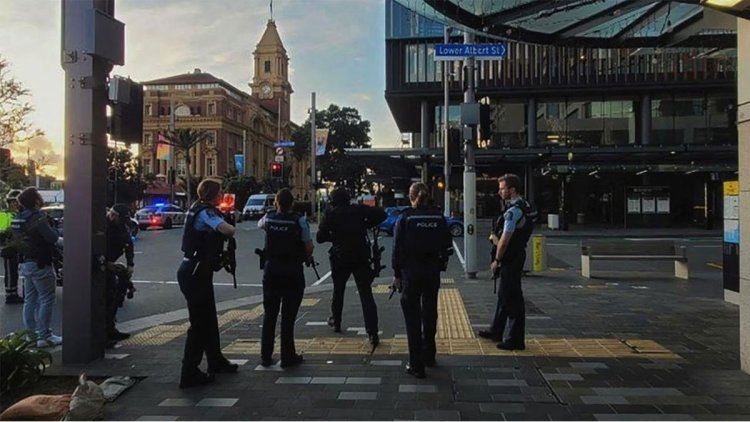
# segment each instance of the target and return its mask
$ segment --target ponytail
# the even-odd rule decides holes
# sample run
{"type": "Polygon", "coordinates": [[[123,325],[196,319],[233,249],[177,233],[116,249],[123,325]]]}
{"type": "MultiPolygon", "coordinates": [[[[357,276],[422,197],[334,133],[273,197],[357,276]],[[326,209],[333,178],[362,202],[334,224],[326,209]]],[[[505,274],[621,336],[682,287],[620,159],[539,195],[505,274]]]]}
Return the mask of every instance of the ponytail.
{"type": "Polygon", "coordinates": [[[421,182],[417,182],[412,184],[409,190],[409,198],[413,205],[417,208],[424,206],[426,204],[429,197],[429,191],[427,185],[421,182]]]}

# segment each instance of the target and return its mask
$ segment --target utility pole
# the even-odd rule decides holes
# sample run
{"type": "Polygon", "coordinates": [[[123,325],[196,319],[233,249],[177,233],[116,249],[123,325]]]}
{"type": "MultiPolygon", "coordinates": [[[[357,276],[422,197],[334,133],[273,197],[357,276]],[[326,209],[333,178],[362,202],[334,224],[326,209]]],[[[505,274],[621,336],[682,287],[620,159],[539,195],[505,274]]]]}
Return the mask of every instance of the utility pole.
{"type": "MultiPolygon", "coordinates": [[[[452,163],[449,162],[449,130],[448,126],[449,118],[449,75],[448,77],[449,68],[448,61],[442,61],[443,71],[444,97],[443,128],[444,150],[444,217],[450,217],[450,176],[452,163]]],[[[444,43],[449,44],[449,35],[452,29],[446,26],[444,29],[444,43]]]]}
{"type": "MultiPolygon", "coordinates": [[[[173,145],[170,145],[169,161],[168,172],[168,180],[170,183],[170,204],[175,204],[176,174],[174,168],[175,153],[175,149],[173,145]]],[[[174,132],[175,128],[174,100],[173,97],[170,97],[170,113],[169,130],[174,132]]],[[[186,172],[186,175],[190,172],[186,172]]],[[[188,208],[190,205],[188,203],[188,208]]]]}
{"type": "Polygon", "coordinates": [[[315,216],[317,208],[316,165],[317,142],[316,141],[316,122],[315,118],[316,112],[316,93],[312,91],[311,96],[310,123],[311,123],[311,192],[310,198],[312,205],[312,212],[315,216]]]}
{"type": "MultiPolygon", "coordinates": [[[[465,153],[463,183],[464,187],[464,223],[465,227],[464,240],[465,262],[465,272],[468,279],[476,279],[477,267],[476,201],[476,182],[475,153],[476,125],[467,123],[464,127],[464,141],[465,153]]],[[[469,57],[466,61],[466,71],[465,75],[467,79],[466,90],[464,94],[464,104],[475,104],[474,79],[474,57],[469,57]]],[[[464,44],[473,44],[474,37],[472,33],[464,32],[464,44]]]]}
{"type": "Polygon", "coordinates": [[[101,266],[105,251],[105,211],[107,161],[106,108],[108,101],[107,77],[113,65],[124,65],[124,25],[114,18],[114,0],[62,0],[62,38],[61,65],[65,73],[65,138],[66,222],[64,264],[66,275],[66,290],[76,294],[66,296],[62,311],[64,340],[62,358],[63,364],[80,364],[103,358],[105,345],[105,276],[101,266]]]}

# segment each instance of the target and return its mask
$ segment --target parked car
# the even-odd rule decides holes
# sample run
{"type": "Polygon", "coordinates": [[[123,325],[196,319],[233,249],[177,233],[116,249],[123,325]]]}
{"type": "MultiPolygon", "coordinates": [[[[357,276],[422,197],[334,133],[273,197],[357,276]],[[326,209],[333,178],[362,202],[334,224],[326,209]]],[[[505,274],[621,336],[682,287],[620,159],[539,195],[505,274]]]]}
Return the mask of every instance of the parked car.
{"type": "Polygon", "coordinates": [[[246,220],[257,217],[258,218],[262,217],[266,212],[274,208],[274,201],[275,195],[271,194],[256,194],[249,197],[242,211],[242,219],[246,220]]]}
{"type": "Polygon", "coordinates": [[[135,213],[135,217],[138,226],[141,230],[145,230],[150,227],[160,227],[168,229],[176,225],[183,225],[186,218],[186,211],[179,207],[171,204],[158,203],[142,208],[135,213]]]}
{"type": "MultiPolygon", "coordinates": [[[[385,220],[379,225],[379,229],[392,237],[395,225],[402,212],[410,206],[398,206],[396,207],[389,207],[385,209],[387,216],[385,220]]],[[[463,221],[453,217],[448,217],[447,222],[450,232],[453,237],[459,237],[463,235],[463,221]]]]}

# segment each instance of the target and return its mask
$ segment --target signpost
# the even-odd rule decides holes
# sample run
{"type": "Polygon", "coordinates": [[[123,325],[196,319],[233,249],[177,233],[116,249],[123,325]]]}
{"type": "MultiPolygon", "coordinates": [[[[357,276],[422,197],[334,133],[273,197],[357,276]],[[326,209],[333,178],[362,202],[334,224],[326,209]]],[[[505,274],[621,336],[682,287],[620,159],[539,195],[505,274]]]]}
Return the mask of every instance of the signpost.
{"type": "Polygon", "coordinates": [[[295,146],[295,142],[294,141],[286,140],[282,140],[280,141],[274,142],[274,147],[279,148],[290,148],[295,146]]]}
{"type": "Polygon", "coordinates": [[[435,44],[435,60],[461,60],[469,58],[478,59],[500,59],[506,56],[507,50],[505,44],[435,44]]]}

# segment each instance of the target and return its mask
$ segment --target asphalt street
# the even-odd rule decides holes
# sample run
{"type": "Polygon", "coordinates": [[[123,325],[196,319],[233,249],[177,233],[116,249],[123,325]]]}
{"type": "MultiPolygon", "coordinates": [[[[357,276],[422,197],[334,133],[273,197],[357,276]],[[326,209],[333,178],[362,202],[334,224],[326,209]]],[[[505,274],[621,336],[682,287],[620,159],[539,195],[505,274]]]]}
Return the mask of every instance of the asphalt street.
{"type": "MultiPolygon", "coordinates": [[[[136,262],[134,281],[137,289],[134,299],[127,300],[118,313],[118,321],[127,321],[182,309],[185,303],[177,285],[175,273],[181,261],[180,241],[183,228],[177,227],[169,230],[151,229],[140,233],[135,244],[136,262]]],[[[237,237],[238,249],[237,289],[233,288],[231,276],[224,271],[215,274],[214,282],[217,303],[261,294],[262,273],[259,269],[255,248],[263,246],[263,232],[257,228],[255,221],[239,223],[237,237]]],[[[687,285],[686,294],[694,293],[714,297],[721,297],[721,239],[717,237],[679,238],[673,240],[687,246],[692,281],[699,281],[687,285]]],[[[554,270],[574,270],[580,267],[580,238],[574,237],[557,238],[549,236],[546,240],[549,269],[554,270]]],[[[597,277],[607,278],[620,276],[625,272],[637,278],[639,272],[658,271],[671,272],[672,262],[640,262],[636,268],[629,262],[604,262],[596,261],[592,271],[598,272],[597,277]]],[[[327,250],[330,244],[315,245],[315,255],[321,280],[317,278],[311,268],[304,269],[308,286],[331,282],[327,250]]],[[[0,334],[5,334],[22,328],[21,311],[22,305],[6,305],[0,299],[0,334]]],[[[487,234],[480,230],[478,278],[488,280],[489,274],[485,265],[489,256],[489,243],[485,241],[487,234]]],[[[392,237],[381,237],[380,244],[385,247],[382,263],[388,266],[381,275],[386,276],[391,274],[390,265],[392,237]]],[[[454,238],[458,253],[451,260],[452,270],[459,270],[463,253],[463,238],[454,238]]],[[[58,303],[53,320],[54,332],[60,332],[60,318],[63,289],[58,287],[58,303]]],[[[638,242],[639,238],[628,238],[629,241],[638,242]]]]}

